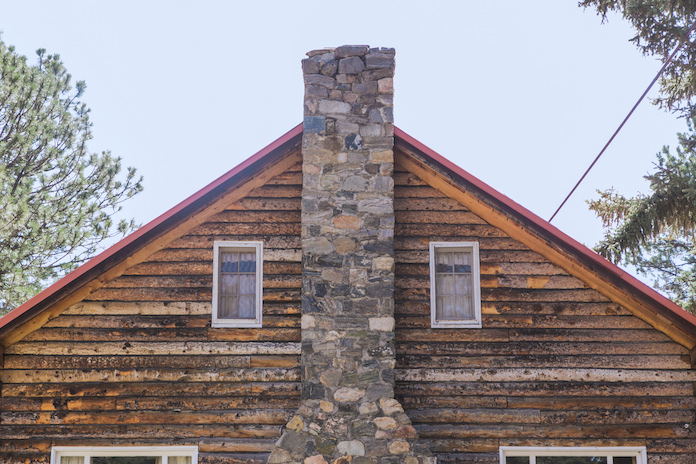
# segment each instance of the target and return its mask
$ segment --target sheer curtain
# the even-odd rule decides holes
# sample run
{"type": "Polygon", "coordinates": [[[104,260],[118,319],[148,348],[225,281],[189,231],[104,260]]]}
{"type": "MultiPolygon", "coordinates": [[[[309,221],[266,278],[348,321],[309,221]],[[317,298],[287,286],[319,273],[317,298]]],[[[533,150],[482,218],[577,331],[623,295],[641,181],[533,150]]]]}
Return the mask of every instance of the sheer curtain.
{"type": "Polygon", "coordinates": [[[256,314],[255,302],[256,286],[256,256],[255,252],[226,251],[221,253],[220,258],[219,304],[218,317],[225,319],[254,318],[256,314]]]}
{"type": "Polygon", "coordinates": [[[471,265],[472,257],[471,253],[463,251],[440,251],[435,254],[436,277],[435,281],[436,285],[435,293],[436,297],[436,319],[441,320],[458,320],[474,318],[474,307],[472,301],[472,282],[471,265]]]}
{"type": "Polygon", "coordinates": [[[84,457],[60,457],[60,464],[83,464],[84,462],[84,457]]]}

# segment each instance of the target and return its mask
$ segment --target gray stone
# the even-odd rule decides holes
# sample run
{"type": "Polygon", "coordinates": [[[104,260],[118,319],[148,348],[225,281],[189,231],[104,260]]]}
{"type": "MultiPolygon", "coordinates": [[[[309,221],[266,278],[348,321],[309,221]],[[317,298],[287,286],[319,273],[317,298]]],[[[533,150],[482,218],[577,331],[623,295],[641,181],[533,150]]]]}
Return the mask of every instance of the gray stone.
{"type": "Polygon", "coordinates": [[[337,120],[336,123],[336,130],[338,134],[346,134],[355,133],[359,132],[359,125],[348,121],[342,120],[337,120]]]}
{"type": "Polygon", "coordinates": [[[305,54],[309,57],[315,57],[313,56],[323,55],[327,53],[333,53],[335,49],[329,48],[325,48],[323,49],[319,49],[310,51],[305,54]]]}
{"type": "Polygon", "coordinates": [[[392,176],[376,176],[375,181],[374,187],[376,191],[382,192],[386,192],[393,191],[394,186],[394,182],[392,176]]]}
{"type": "Polygon", "coordinates": [[[352,56],[350,57],[341,59],[339,62],[339,67],[338,72],[341,74],[357,74],[363,71],[365,67],[365,65],[362,59],[356,56],[352,56]]]}
{"type": "Polygon", "coordinates": [[[367,69],[387,68],[391,69],[394,65],[394,56],[390,54],[375,53],[371,53],[366,56],[366,65],[367,69]]]}
{"type": "Polygon", "coordinates": [[[305,84],[314,84],[321,85],[329,89],[332,89],[336,87],[336,82],[333,78],[319,74],[312,74],[308,75],[305,75],[304,80],[305,84]]]}
{"type": "Polygon", "coordinates": [[[340,455],[344,455],[357,456],[361,456],[365,455],[365,446],[361,441],[357,440],[353,440],[349,441],[345,441],[339,442],[336,449],[340,455]]]}
{"type": "Polygon", "coordinates": [[[304,453],[307,441],[303,434],[295,432],[287,429],[283,436],[279,440],[277,446],[293,454],[298,453],[304,453]]]}
{"type": "Polygon", "coordinates": [[[353,191],[360,192],[365,191],[367,185],[367,180],[360,176],[350,176],[344,180],[343,185],[343,189],[347,191],[353,191]]]}
{"type": "Polygon", "coordinates": [[[375,81],[367,81],[369,82],[355,83],[351,86],[354,93],[364,95],[376,95],[378,92],[378,83],[375,81]]]}
{"type": "Polygon", "coordinates": [[[329,92],[327,88],[323,86],[310,84],[305,87],[305,95],[321,98],[328,98],[329,92]]]}
{"type": "Polygon", "coordinates": [[[431,454],[419,444],[417,432],[394,395],[396,359],[394,349],[394,184],[392,176],[394,168],[393,110],[392,105],[394,52],[388,49],[371,49],[366,46],[346,46],[312,52],[302,65],[305,75],[305,117],[302,145],[303,173],[302,205],[301,364],[301,403],[270,457],[278,464],[423,464],[431,454]]]}
{"type": "Polygon", "coordinates": [[[325,127],[325,116],[305,116],[303,124],[303,131],[307,133],[318,133],[324,131],[325,127]]]}
{"type": "Polygon", "coordinates": [[[361,56],[365,55],[370,51],[370,47],[366,45],[349,45],[347,46],[343,46],[337,47],[334,51],[334,55],[336,58],[340,58],[352,56],[361,56]]]}
{"type": "Polygon", "coordinates": [[[347,103],[341,101],[329,100],[320,100],[319,104],[318,111],[325,114],[345,114],[349,113],[351,109],[351,105],[347,103]]]}
{"type": "Polygon", "coordinates": [[[319,73],[320,69],[320,64],[318,60],[312,59],[302,59],[302,69],[305,74],[314,74],[319,73]]]}
{"type": "Polygon", "coordinates": [[[321,68],[321,74],[332,77],[335,76],[338,70],[338,61],[334,59],[332,59],[324,63],[324,64],[321,68]]]}
{"type": "Polygon", "coordinates": [[[370,124],[361,126],[360,131],[360,135],[363,137],[379,137],[382,132],[382,126],[379,124],[370,124]]]}

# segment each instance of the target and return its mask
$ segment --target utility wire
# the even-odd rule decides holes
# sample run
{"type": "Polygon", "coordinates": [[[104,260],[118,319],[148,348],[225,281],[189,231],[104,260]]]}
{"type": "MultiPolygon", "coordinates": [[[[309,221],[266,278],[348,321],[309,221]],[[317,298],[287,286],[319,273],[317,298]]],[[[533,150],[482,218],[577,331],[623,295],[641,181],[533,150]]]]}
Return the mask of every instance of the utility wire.
{"type": "Polygon", "coordinates": [[[685,36],[668,58],[654,78],[626,116],[614,133],[579,180],[548,221],[551,222],[559,212],[603,154],[621,130],[625,124],[648,93],[681,48],[682,46],[687,40],[696,27],[696,22],[695,22],[688,31],[685,36]]]}

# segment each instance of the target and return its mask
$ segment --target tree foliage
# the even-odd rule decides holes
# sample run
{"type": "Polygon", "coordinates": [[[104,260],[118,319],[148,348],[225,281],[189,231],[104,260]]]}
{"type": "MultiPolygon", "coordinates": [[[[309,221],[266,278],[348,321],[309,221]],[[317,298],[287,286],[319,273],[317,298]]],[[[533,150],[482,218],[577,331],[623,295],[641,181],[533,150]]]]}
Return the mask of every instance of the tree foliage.
{"type": "Polygon", "coordinates": [[[696,20],[696,0],[581,0],[579,6],[593,8],[605,19],[612,12],[619,14],[634,27],[636,34],[631,40],[644,55],[655,56],[666,62],[669,55],[683,42],[680,51],[667,66],[660,80],[660,94],[653,102],[662,108],[675,113],[689,122],[687,133],[678,134],[679,144],[674,155],[667,146],[658,154],[654,172],[646,176],[650,184],[650,194],[625,197],[613,190],[601,191],[599,200],[589,202],[590,208],[603,220],[606,237],[595,247],[598,252],[611,260],[635,266],[639,272],[654,279],[656,287],[664,291],[687,310],[696,313],[696,173],[696,133],[694,129],[696,101],[696,42],[687,33],[696,20]]]}
{"type": "MultiPolygon", "coordinates": [[[[664,62],[674,49],[685,40],[686,34],[696,20],[696,0],[581,0],[578,5],[587,8],[594,8],[605,20],[610,12],[616,12],[632,24],[637,33],[631,40],[644,55],[660,57],[664,62]]],[[[660,80],[660,96],[654,100],[660,107],[686,115],[690,115],[696,103],[696,42],[690,38],[684,44],[675,58],[666,68],[660,80]]]]}
{"type": "Polygon", "coordinates": [[[110,152],[90,153],[86,144],[92,138],[88,107],[80,100],[86,88],[84,81],[77,81],[73,89],[70,76],[57,54],[52,55],[40,48],[37,63],[32,65],[12,47],[0,41],[0,312],[6,312],[35,294],[44,286],[82,263],[94,254],[103,240],[117,234],[125,234],[134,227],[133,222],[123,220],[115,225],[112,216],[120,210],[120,203],[141,190],[141,180],[131,167],[122,175],[120,158],[113,157],[110,152]]]}
{"type": "Polygon", "coordinates": [[[606,232],[605,238],[594,248],[602,255],[616,262],[622,262],[635,266],[638,271],[655,279],[656,286],[668,294],[685,309],[696,313],[696,132],[690,122],[689,133],[678,134],[679,145],[673,155],[667,146],[658,154],[654,172],[644,177],[650,182],[650,194],[627,198],[612,189],[600,193],[600,199],[588,202],[591,209],[602,219],[606,232]]]}

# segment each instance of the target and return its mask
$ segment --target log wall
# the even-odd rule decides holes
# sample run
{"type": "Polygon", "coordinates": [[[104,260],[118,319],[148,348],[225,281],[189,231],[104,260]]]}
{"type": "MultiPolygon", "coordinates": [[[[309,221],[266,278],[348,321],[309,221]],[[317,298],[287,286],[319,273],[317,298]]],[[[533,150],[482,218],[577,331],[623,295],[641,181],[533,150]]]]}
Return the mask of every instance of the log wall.
{"type": "Polygon", "coordinates": [[[74,306],[20,342],[6,348],[0,402],[0,463],[48,463],[51,446],[121,446],[198,445],[201,463],[264,462],[282,428],[299,405],[299,369],[301,258],[300,221],[301,169],[300,163],[240,200],[91,295],[87,301],[74,306]],[[217,240],[248,240],[264,242],[264,280],[263,329],[210,328],[213,242],[217,240]]]}
{"type": "MultiPolygon", "coordinates": [[[[299,330],[301,273],[300,206],[301,171],[297,165],[181,238],[18,343],[6,348],[0,400],[0,463],[47,463],[51,446],[114,446],[199,445],[201,463],[263,463],[284,426],[299,404],[299,330]],[[260,329],[211,329],[212,247],[214,240],[264,240],[264,327],[260,329]]],[[[421,436],[443,464],[497,464],[498,446],[647,446],[650,464],[693,464],[696,451],[694,432],[694,376],[686,349],[570,275],[407,172],[396,167],[395,210],[397,394],[421,436]],[[428,243],[432,241],[476,241],[480,243],[483,329],[429,329],[428,243]]]]}
{"type": "Polygon", "coordinates": [[[397,166],[395,177],[395,199],[397,394],[423,439],[437,456],[439,464],[498,464],[498,446],[647,446],[649,463],[693,464],[696,448],[694,433],[694,373],[690,368],[689,351],[534,252],[397,166]],[[430,329],[428,246],[430,241],[478,241],[480,246],[483,329],[430,329]]]}

